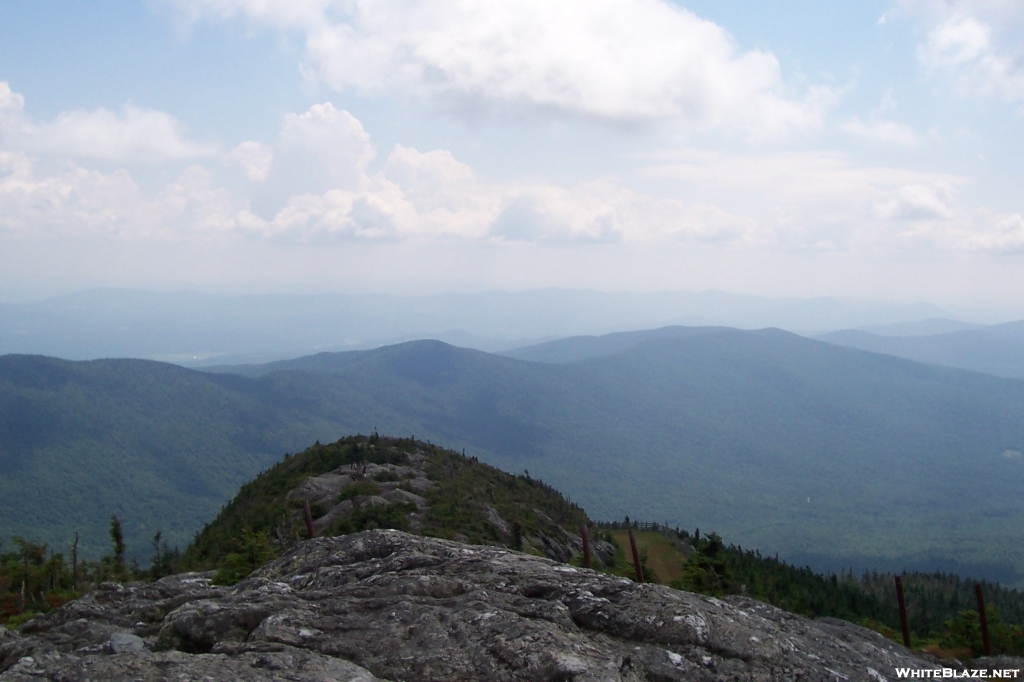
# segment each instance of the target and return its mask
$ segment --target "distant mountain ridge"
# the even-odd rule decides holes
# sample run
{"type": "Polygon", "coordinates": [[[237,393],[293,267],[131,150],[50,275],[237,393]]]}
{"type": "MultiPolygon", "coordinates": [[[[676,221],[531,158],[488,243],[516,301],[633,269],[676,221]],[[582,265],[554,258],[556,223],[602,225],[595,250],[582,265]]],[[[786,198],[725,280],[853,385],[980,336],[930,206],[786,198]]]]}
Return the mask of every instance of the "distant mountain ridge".
{"type": "Polygon", "coordinates": [[[949,333],[972,329],[981,329],[987,325],[976,324],[945,318],[929,318],[917,321],[865,326],[859,327],[857,331],[867,332],[874,335],[891,337],[924,336],[949,333]]]}
{"type": "Polygon", "coordinates": [[[719,333],[730,329],[723,327],[692,327],[673,325],[645,331],[613,333],[599,336],[575,336],[510,350],[499,354],[518,359],[557,364],[574,362],[612,355],[635,347],[649,341],[678,338],[697,335],[719,333]]]}
{"type": "MultiPolygon", "coordinates": [[[[863,330],[843,330],[815,336],[816,339],[852,348],[885,354],[925,363],[970,370],[1010,378],[1024,378],[1024,321],[1016,321],[992,326],[966,325],[961,329],[917,335],[882,335],[863,330]]],[[[937,325],[933,329],[943,328],[937,325]]]]}
{"type": "Polygon", "coordinates": [[[0,353],[40,354],[78,360],[117,357],[147,358],[195,367],[265,362],[321,352],[369,349],[416,339],[435,338],[454,345],[496,352],[566,336],[651,328],[667,325],[723,325],[746,328],[773,326],[800,331],[822,331],[943,315],[940,309],[927,304],[897,304],[836,298],[778,299],[714,291],[627,293],[551,289],[516,292],[500,291],[403,296],[379,294],[281,294],[224,296],[190,292],[153,292],[105,289],[75,293],[32,303],[0,303],[0,353]]]}
{"type": "Polygon", "coordinates": [[[283,455],[315,440],[330,442],[345,434],[377,430],[445,443],[508,471],[527,470],[565,492],[601,519],[631,514],[676,525],[714,529],[743,545],[821,568],[938,568],[1019,584],[1024,576],[1024,471],[1024,382],[930,366],[810,340],[779,330],[674,330],[594,342],[553,344],[560,364],[504,357],[430,341],[412,342],[354,354],[330,354],[278,364],[262,376],[204,373],[146,361],[71,362],[21,356],[0,357],[0,451],[11,454],[0,466],[0,515],[14,532],[65,545],[77,526],[95,547],[105,545],[105,521],[116,510],[136,548],[159,528],[181,545],[243,482],[283,455]],[[574,343],[587,358],[567,362],[574,343]],[[45,415],[34,423],[9,416],[45,415]]]}

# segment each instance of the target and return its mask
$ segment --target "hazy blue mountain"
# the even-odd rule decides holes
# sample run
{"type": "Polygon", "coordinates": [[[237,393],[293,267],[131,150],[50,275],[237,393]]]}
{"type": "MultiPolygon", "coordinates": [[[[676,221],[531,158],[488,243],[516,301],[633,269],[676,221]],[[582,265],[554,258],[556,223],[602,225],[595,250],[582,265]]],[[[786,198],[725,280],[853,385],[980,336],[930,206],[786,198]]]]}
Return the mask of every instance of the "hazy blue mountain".
{"type": "Polygon", "coordinates": [[[345,352],[324,352],[298,358],[258,364],[219,365],[202,368],[207,372],[234,374],[251,377],[260,377],[280,371],[336,372],[369,356],[374,351],[349,351],[345,352]]]}
{"type": "Polygon", "coordinates": [[[415,339],[435,338],[455,345],[495,352],[562,337],[674,325],[724,325],[743,328],[779,327],[797,331],[820,331],[910,320],[942,314],[935,306],[892,304],[833,298],[777,299],[713,292],[608,293],[549,289],[536,291],[398,296],[372,294],[274,295],[220,296],[187,292],[163,293],[116,290],[89,291],[32,303],[0,304],[0,353],[38,354],[75,359],[130,357],[160,360],[193,367],[265,362],[327,351],[367,349],[415,339]]]}
{"type": "Polygon", "coordinates": [[[1024,378],[1024,323],[1014,322],[1006,324],[918,336],[882,336],[858,330],[839,331],[816,336],[816,339],[848,347],[896,356],[925,363],[972,370],[1009,378],[1024,378]]]}
{"type": "Polygon", "coordinates": [[[1024,320],[1018,320],[990,326],[985,329],[988,331],[1002,338],[1012,339],[1024,341],[1024,320]]]}
{"type": "Polygon", "coordinates": [[[576,336],[518,348],[503,352],[502,355],[519,359],[556,364],[574,362],[615,354],[652,340],[675,338],[693,335],[721,333],[727,329],[720,327],[698,327],[669,326],[651,330],[613,333],[599,336],[576,336]]]}
{"type": "Polygon", "coordinates": [[[7,454],[0,464],[0,516],[11,533],[36,534],[63,545],[77,526],[102,544],[106,518],[116,510],[137,543],[160,527],[179,539],[211,517],[238,485],[272,462],[314,440],[326,441],[356,431],[416,436],[473,454],[508,471],[527,470],[570,494],[597,518],[645,518],[725,533],[739,543],[821,567],[942,568],[1019,583],[1024,575],[1024,382],[932,366],[814,341],[778,330],[744,331],[721,329],[672,333],[662,330],[610,354],[560,364],[519,360],[423,340],[364,352],[304,358],[258,377],[196,372],[149,361],[72,362],[12,356],[0,361],[0,449],[7,454]]]}
{"type": "Polygon", "coordinates": [[[929,318],[923,320],[876,325],[860,326],[857,331],[867,332],[871,334],[882,336],[924,336],[949,333],[973,329],[980,329],[986,326],[945,318],[929,318]]]}

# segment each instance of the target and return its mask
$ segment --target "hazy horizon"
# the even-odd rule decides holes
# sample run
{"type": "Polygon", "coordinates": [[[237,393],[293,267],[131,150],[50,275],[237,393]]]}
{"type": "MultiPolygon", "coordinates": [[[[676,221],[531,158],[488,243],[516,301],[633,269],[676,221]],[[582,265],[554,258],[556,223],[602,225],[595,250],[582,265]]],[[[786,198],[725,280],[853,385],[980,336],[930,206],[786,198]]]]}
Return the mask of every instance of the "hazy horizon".
{"type": "Polygon", "coordinates": [[[159,292],[119,289],[97,289],[31,302],[0,305],[0,353],[31,353],[74,359],[137,357],[199,367],[219,364],[256,363],[287,359],[324,351],[362,350],[421,338],[433,338],[459,346],[491,352],[501,352],[565,337],[635,331],[677,325],[693,327],[720,326],[748,329],[776,327],[805,336],[855,328],[885,335],[910,336],[1008,321],[965,315],[924,303],[905,304],[842,298],[775,298],[710,291],[629,293],[563,289],[410,295],[378,294],[259,294],[224,295],[195,292],[159,292]]]}

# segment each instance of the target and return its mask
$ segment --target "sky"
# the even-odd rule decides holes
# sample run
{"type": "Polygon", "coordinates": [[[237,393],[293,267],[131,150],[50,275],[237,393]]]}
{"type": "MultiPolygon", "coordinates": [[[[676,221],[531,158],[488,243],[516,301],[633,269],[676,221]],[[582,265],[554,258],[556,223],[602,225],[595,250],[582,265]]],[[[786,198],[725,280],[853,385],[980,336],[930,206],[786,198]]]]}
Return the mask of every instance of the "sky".
{"type": "Polygon", "coordinates": [[[764,0],[587,0],[289,0],[5,0],[0,21],[0,301],[15,301],[97,287],[224,292],[376,292],[409,294],[559,287],[610,291],[715,290],[776,296],[832,296],[911,301],[1024,316],[1024,163],[1024,4],[1016,0],[764,0]]]}

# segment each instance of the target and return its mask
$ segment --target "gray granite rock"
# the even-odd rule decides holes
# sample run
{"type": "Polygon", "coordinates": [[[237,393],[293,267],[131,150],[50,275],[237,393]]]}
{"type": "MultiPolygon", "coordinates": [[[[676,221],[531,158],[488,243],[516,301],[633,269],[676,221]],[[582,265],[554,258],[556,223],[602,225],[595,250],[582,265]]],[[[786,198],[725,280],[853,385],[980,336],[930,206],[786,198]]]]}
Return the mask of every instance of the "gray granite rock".
{"type": "Polygon", "coordinates": [[[746,598],[716,599],[630,581],[499,548],[473,546],[390,531],[369,531],[355,535],[306,541],[232,588],[212,587],[203,573],[169,577],[149,585],[109,586],[24,625],[16,635],[0,637],[0,682],[35,680],[144,679],[346,680],[350,679],[515,681],[538,680],[589,682],[669,680],[894,680],[896,667],[935,668],[936,664],[869,630],[833,619],[810,620],[746,598]],[[104,645],[114,632],[132,632],[152,650],[111,655],[104,645]]]}
{"type": "Polygon", "coordinates": [[[145,643],[141,638],[136,635],[128,633],[113,633],[109,640],[109,645],[112,653],[117,654],[136,652],[140,652],[145,650],[145,643]]]}
{"type": "Polygon", "coordinates": [[[426,500],[420,496],[402,489],[395,488],[383,494],[383,497],[390,502],[399,502],[412,503],[419,509],[424,509],[428,506],[426,500]]]}
{"type": "Polygon", "coordinates": [[[274,650],[245,652],[238,655],[212,654],[193,655],[175,651],[142,654],[138,653],[105,656],[53,653],[23,659],[0,677],[5,682],[39,682],[44,679],[59,682],[163,682],[171,680],[178,682],[223,682],[241,680],[248,682],[373,682],[378,679],[366,670],[347,661],[287,647],[279,647],[274,650]]]}

